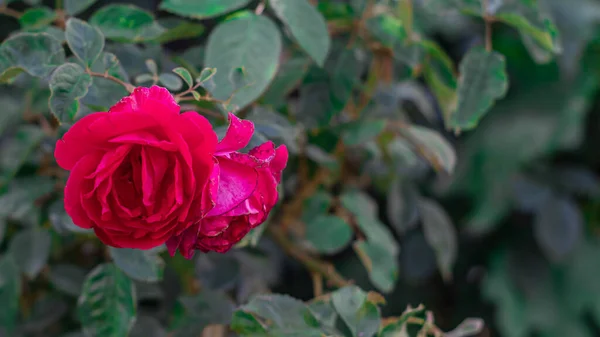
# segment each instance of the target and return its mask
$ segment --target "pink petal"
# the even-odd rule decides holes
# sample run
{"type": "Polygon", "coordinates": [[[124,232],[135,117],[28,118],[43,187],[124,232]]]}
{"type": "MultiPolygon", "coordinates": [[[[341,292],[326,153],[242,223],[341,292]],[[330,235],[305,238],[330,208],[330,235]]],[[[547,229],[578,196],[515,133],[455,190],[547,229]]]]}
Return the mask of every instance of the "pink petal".
{"type": "Polygon", "coordinates": [[[249,143],[254,132],[254,126],[252,122],[247,120],[242,120],[233,114],[229,113],[230,124],[224,137],[217,145],[215,154],[225,154],[242,149],[249,143]]]}
{"type": "Polygon", "coordinates": [[[219,177],[218,192],[215,200],[215,207],[206,216],[215,216],[223,214],[231,210],[250,197],[256,188],[258,181],[258,172],[252,167],[241,164],[223,157],[219,157],[219,168],[220,172],[219,177]]]}
{"type": "Polygon", "coordinates": [[[271,171],[278,184],[281,180],[281,173],[286,167],[289,155],[286,145],[282,145],[276,149],[275,158],[271,161],[270,165],[271,171]]]}
{"type": "Polygon", "coordinates": [[[181,134],[188,145],[190,151],[194,151],[197,147],[202,147],[202,151],[211,155],[214,153],[218,142],[217,136],[208,120],[203,116],[194,111],[186,112],[180,115],[176,122],[177,124],[177,129],[181,134]]]}
{"type": "Polygon", "coordinates": [[[149,88],[143,87],[137,87],[132,94],[122,99],[109,110],[109,113],[134,112],[141,112],[145,114],[156,115],[160,115],[169,114],[173,116],[178,116],[180,111],[179,105],[175,101],[170,92],[165,88],[157,86],[153,86],[149,88]]]}

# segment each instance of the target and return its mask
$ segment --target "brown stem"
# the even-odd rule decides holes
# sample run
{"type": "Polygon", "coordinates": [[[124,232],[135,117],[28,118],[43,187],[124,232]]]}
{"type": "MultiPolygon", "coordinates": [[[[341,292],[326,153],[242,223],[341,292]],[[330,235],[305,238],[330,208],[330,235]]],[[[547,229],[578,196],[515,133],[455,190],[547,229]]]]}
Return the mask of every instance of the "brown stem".
{"type": "Polygon", "coordinates": [[[338,287],[342,287],[352,284],[338,273],[332,265],[309,255],[303,250],[295,246],[280,227],[275,224],[271,224],[267,229],[271,236],[286,253],[287,254],[302,263],[309,271],[320,274],[332,285],[338,287]]]}
{"type": "Polygon", "coordinates": [[[265,6],[265,1],[261,1],[258,5],[256,9],[255,8],[255,13],[256,15],[260,15],[264,12],[266,5],[265,6]]]}
{"type": "Polygon", "coordinates": [[[87,68],[87,73],[91,76],[104,78],[108,80],[112,81],[121,85],[130,93],[134,92],[135,87],[131,84],[125,82],[117,78],[106,73],[100,73],[94,72],[88,69],[87,68]]]}
{"type": "Polygon", "coordinates": [[[483,17],[485,24],[485,47],[486,51],[491,52],[492,50],[492,26],[494,19],[492,16],[488,15],[487,11],[488,5],[488,0],[484,0],[482,1],[483,13],[483,17]]]}
{"type": "Polygon", "coordinates": [[[12,9],[5,6],[0,6],[0,14],[5,14],[5,15],[13,17],[17,19],[21,17],[22,15],[22,13],[12,9]]]}

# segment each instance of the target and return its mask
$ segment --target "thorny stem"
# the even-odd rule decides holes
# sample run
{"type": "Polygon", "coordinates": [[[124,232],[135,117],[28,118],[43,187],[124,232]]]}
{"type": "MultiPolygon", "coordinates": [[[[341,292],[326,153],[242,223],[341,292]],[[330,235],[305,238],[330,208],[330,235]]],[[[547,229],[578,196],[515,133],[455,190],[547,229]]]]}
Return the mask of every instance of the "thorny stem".
{"type": "Polygon", "coordinates": [[[22,16],[22,13],[12,9],[5,6],[0,6],[0,14],[4,14],[18,19],[19,18],[22,16]]]}
{"type": "Polygon", "coordinates": [[[100,73],[94,72],[87,68],[86,72],[91,76],[104,78],[119,84],[123,86],[129,93],[133,92],[135,88],[136,87],[131,84],[127,83],[115,77],[110,75],[107,73],[100,73]]]}
{"type": "Polygon", "coordinates": [[[274,224],[266,228],[272,237],[287,254],[302,263],[309,271],[323,275],[331,285],[338,287],[342,287],[352,284],[338,273],[333,266],[307,254],[305,251],[295,246],[280,227],[274,224]]]}

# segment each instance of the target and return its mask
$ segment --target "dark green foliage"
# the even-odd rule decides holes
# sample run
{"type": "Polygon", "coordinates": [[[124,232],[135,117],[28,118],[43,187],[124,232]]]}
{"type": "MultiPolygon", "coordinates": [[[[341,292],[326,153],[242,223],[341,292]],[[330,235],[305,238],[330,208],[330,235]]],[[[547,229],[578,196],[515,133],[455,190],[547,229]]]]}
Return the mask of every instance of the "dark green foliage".
{"type": "Polygon", "coordinates": [[[599,91],[600,3],[591,0],[133,0],[0,0],[0,127],[0,337],[196,337],[200,336],[303,337],[401,337],[414,336],[593,337],[600,327],[600,264],[599,91]],[[94,112],[106,111],[136,87],[161,85],[176,95],[182,110],[203,114],[223,138],[229,111],[254,123],[255,132],[246,150],[269,140],[287,147],[291,155],[280,186],[280,200],[263,225],[253,229],[227,254],[197,252],[193,260],[170,256],[163,245],[146,251],[103,246],[90,229],[79,228],[65,211],[63,190],[68,176],[52,158],[56,142],[76,121],[94,112]]]}

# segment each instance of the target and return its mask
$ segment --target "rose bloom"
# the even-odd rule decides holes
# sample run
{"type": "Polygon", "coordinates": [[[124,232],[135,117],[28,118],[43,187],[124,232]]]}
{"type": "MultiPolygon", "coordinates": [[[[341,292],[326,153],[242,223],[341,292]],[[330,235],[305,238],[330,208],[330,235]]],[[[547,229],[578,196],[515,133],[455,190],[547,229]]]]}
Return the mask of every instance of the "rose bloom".
{"type": "Polygon", "coordinates": [[[238,242],[252,229],[264,222],[278,199],[277,187],[281,179],[281,174],[287,163],[288,153],[285,146],[275,147],[272,142],[267,142],[250,150],[248,154],[237,152],[248,144],[254,131],[254,125],[249,121],[242,121],[233,114],[229,114],[230,124],[225,136],[217,145],[214,154],[214,164],[209,183],[211,199],[215,201],[215,207],[204,217],[180,235],[176,235],[167,241],[167,246],[172,256],[178,249],[185,258],[192,258],[195,249],[205,252],[214,251],[223,253],[227,251],[238,242]]]}
{"type": "Polygon", "coordinates": [[[102,242],[113,247],[148,249],[164,244],[170,237],[180,234],[208,213],[213,207],[220,209],[211,199],[209,179],[214,173],[217,138],[210,124],[206,119],[195,112],[180,113],[179,107],[169,92],[163,88],[154,86],[150,88],[138,88],[129,96],[124,98],[108,111],[90,114],[76,122],[56,145],[55,154],[58,165],[70,172],[65,191],[65,209],[77,226],[94,230],[102,242]]]}

